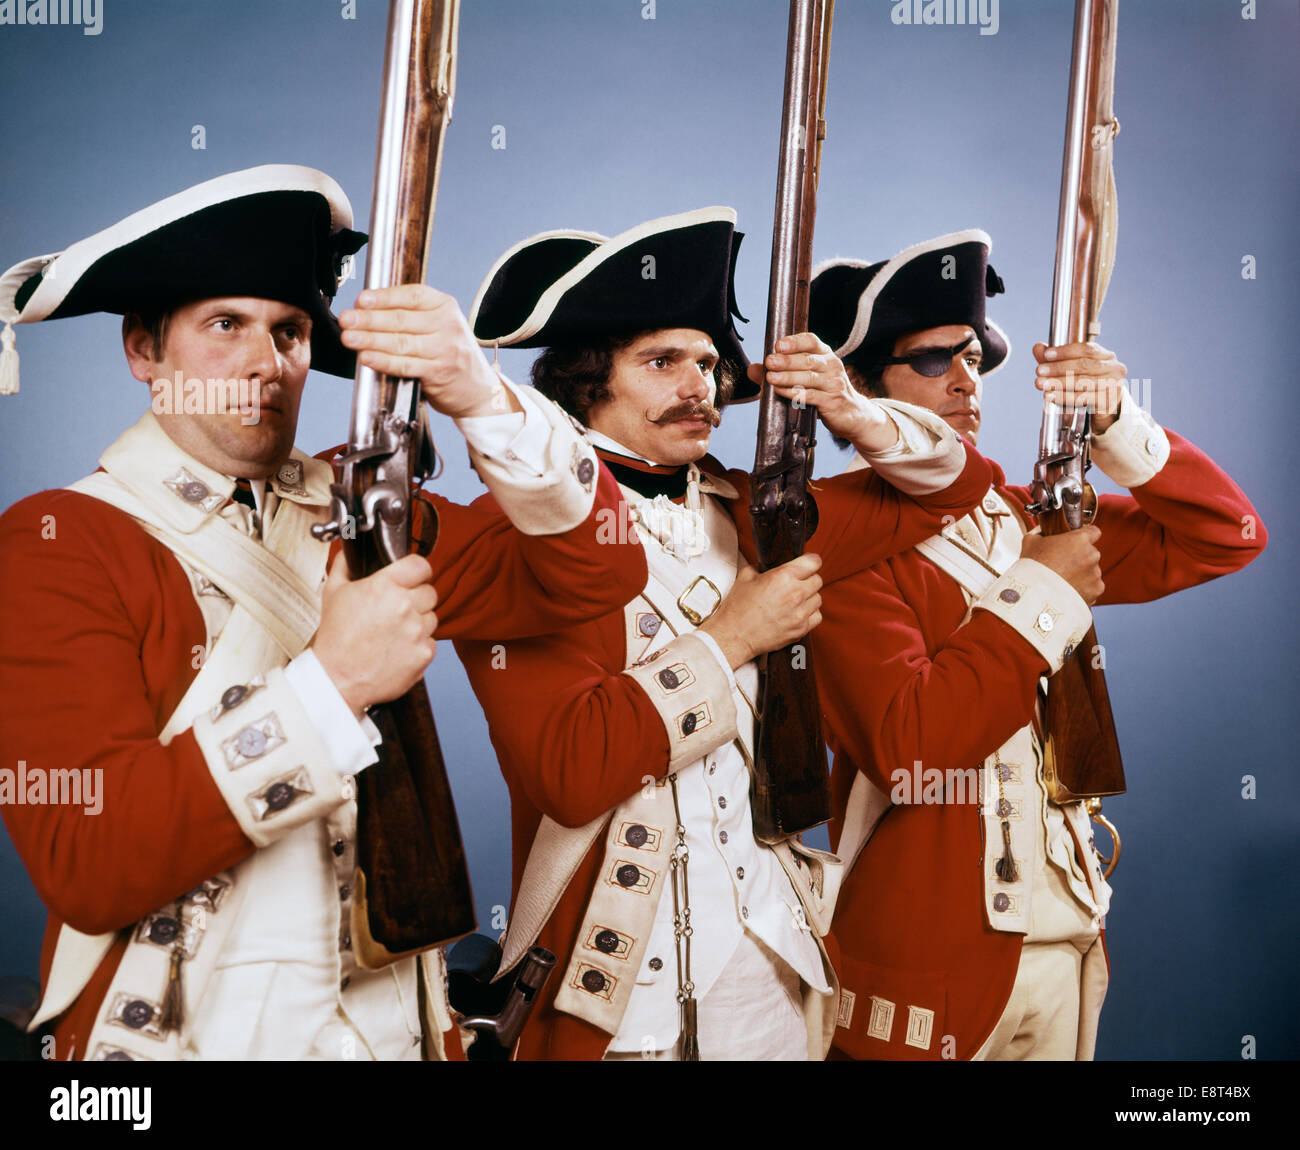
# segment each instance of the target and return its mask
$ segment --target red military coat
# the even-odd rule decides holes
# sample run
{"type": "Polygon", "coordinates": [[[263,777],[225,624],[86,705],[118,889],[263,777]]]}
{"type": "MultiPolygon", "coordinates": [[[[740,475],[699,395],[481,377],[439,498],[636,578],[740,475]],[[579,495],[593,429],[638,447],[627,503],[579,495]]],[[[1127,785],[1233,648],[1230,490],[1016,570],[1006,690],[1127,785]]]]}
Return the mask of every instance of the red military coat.
{"type": "MultiPolygon", "coordinates": [[[[489,722],[491,735],[512,800],[513,891],[517,895],[524,867],[543,814],[566,827],[580,827],[620,804],[667,771],[671,752],[663,719],[641,686],[627,674],[628,658],[624,612],[618,611],[568,630],[506,645],[504,661],[494,643],[458,641],[457,649],[489,722]]],[[[927,537],[949,516],[965,515],[987,488],[988,464],[968,446],[965,469],[946,491],[917,500],[901,495],[869,471],[816,484],[819,527],[806,549],[823,557],[822,578],[829,583],[927,537]]],[[[582,862],[537,941],[558,956],[558,966],[522,1035],[516,1056],[522,1060],[599,1060],[612,1036],[583,1020],[554,1010],[554,999],[597,880],[604,853],[602,834],[582,862]]],[[[723,503],[737,526],[742,552],[752,564],[754,553],[747,498],[749,475],[733,470],[724,477],[742,496],[723,503]]],[[[704,460],[701,469],[721,475],[715,461],[704,460]]]]}
{"type": "MultiPolygon", "coordinates": [[[[989,611],[977,610],[963,627],[968,604],[956,581],[912,549],[825,590],[817,676],[834,759],[832,783],[837,818],[831,840],[837,842],[848,797],[857,770],[889,795],[896,770],[910,772],[918,795],[920,768],[957,769],[975,767],[1033,719],[1038,679],[1048,670],[1041,655],[1020,634],[989,611]]],[[[988,1037],[1011,993],[1023,936],[991,930],[985,917],[980,812],[974,803],[891,806],[841,888],[834,926],[844,987],[858,993],[858,1009],[872,993],[897,1004],[944,1002],[946,1015],[934,1018],[934,1034],[954,1036],[957,1059],[969,1059],[988,1037]]],[[[1162,470],[1127,496],[1102,495],[1097,516],[1106,603],[1142,603],[1238,570],[1257,556],[1267,538],[1250,503],[1229,477],[1193,445],[1170,433],[1171,455],[1162,470]]],[[[946,1056],[940,1040],[921,1050],[904,1042],[906,1028],[895,1024],[889,1042],[875,1040],[851,1053],[858,1058],[933,1059],[946,1056]]],[[[995,466],[995,489],[1016,509],[1030,501],[1027,488],[1008,486],[995,466]]]]}
{"type": "MultiPolygon", "coordinates": [[[[6,764],[46,769],[103,768],[102,812],[94,816],[69,806],[5,806],[3,817],[49,915],[40,972],[45,981],[62,924],[91,935],[120,930],[254,851],[216,787],[191,730],[162,745],[156,737],[197,674],[207,634],[189,579],[174,556],[125,513],[87,495],[59,490],[36,494],[16,504],[0,518],[0,751],[6,764]]],[[[640,546],[610,546],[597,531],[622,498],[617,485],[601,467],[595,502],[585,523],[561,535],[527,536],[516,530],[488,496],[467,508],[435,496],[441,529],[432,555],[440,637],[530,635],[550,627],[569,625],[628,600],[643,587],[647,569],[640,546]]],[[[117,941],[77,1001],[56,1023],[58,1057],[83,1052],[100,1004],[126,947],[126,936],[117,941]]]]}

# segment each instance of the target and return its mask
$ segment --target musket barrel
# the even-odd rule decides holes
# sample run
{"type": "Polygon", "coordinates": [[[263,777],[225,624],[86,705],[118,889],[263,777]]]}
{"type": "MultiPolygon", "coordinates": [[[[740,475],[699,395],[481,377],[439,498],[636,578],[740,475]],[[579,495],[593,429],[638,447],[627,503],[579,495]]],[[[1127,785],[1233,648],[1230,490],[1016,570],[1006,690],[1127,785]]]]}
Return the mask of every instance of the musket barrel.
{"type": "Polygon", "coordinates": [[[799,282],[799,265],[806,182],[801,176],[810,160],[817,141],[808,126],[811,88],[820,30],[820,0],[793,0],[790,11],[789,38],[791,60],[799,60],[799,67],[788,70],[785,88],[767,318],[765,353],[772,353],[776,340],[806,328],[808,284],[799,282]]]}
{"type": "Polygon", "coordinates": [[[1087,145],[1090,84],[1090,63],[1093,52],[1094,0],[1076,0],[1075,25],[1064,149],[1050,331],[1051,345],[1058,346],[1081,339],[1086,329],[1086,301],[1078,304],[1079,296],[1075,291],[1077,275],[1090,278],[1087,268],[1079,266],[1077,247],[1080,227],[1086,223],[1080,217],[1080,197],[1084,172],[1084,149],[1087,145]]]}
{"type": "MultiPolygon", "coordinates": [[[[391,0],[390,9],[365,284],[371,290],[424,280],[441,157],[442,125],[449,119],[455,81],[455,58],[447,46],[454,43],[459,5],[450,2],[431,6],[418,0],[391,0]],[[411,163],[413,154],[423,154],[424,162],[411,163]],[[415,54],[427,53],[430,58],[422,63],[415,54]]],[[[350,444],[356,453],[383,445],[386,433],[375,418],[377,412],[394,410],[394,381],[361,366],[356,375],[350,444]]]]}
{"type": "MultiPolygon", "coordinates": [[[[390,4],[380,121],[371,209],[365,281],[366,289],[381,289],[398,284],[395,245],[398,233],[399,191],[401,181],[407,87],[407,67],[410,57],[414,0],[395,0],[390,4]]],[[[355,380],[349,446],[356,453],[380,446],[383,435],[379,414],[392,409],[391,396],[383,398],[385,390],[392,392],[386,379],[367,367],[358,366],[355,380]]]]}
{"type": "Polygon", "coordinates": [[[408,75],[413,33],[412,24],[415,0],[393,0],[390,10],[381,113],[381,133],[378,140],[370,224],[369,251],[365,287],[376,290],[399,283],[396,245],[399,239],[399,220],[403,205],[400,194],[403,185],[408,75]]]}
{"type": "MultiPolygon", "coordinates": [[[[1075,18],[1063,160],[1049,340],[1053,347],[1087,339],[1092,278],[1093,219],[1091,211],[1084,206],[1085,152],[1089,145],[1089,127],[1095,103],[1096,6],[1100,0],[1076,0],[1075,18]]],[[[1040,434],[1040,458],[1071,450],[1072,439],[1086,432],[1086,412],[1066,411],[1044,395],[1044,417],[1040,434]]]]}

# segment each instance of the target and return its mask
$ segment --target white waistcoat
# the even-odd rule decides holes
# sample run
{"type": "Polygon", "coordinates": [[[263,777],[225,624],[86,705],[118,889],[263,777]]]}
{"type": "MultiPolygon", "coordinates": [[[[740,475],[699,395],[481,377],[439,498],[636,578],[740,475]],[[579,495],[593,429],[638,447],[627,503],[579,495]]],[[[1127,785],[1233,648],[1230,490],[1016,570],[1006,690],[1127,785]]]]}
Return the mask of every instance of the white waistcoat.
{"type": "MultiPolygon", "coordinates": [[[[817,943],[812,936],[799,899],[774,851],[754,839],[750,807],[750,771],[746,759],[754,740],[754,704],[758,683],[757,667],[751,662],[736,670],[733,697],[739,719],[739,743],[729,742],[677,773],[678,800],[689,852],[688,875],[692,921],[691,974],[697,999],[704,998],[735,951],[745,929],[750,930],[818,992],[829,992],[817,943]]],[[[734,583],[741,558],[734,523],[714,498],[705,498],[700,509],[708,548],[695,557],[681,558],[643,528],[639,532],[647,557],[651,580],[634,611],[648,607],[664,622],[648,640],[641,634],[639,647],[628,651],[629,664],[647,659],[677,636],[695,629],[677,607],[677,599],[699,576],[708,579],[724,597],[734,583]]],[[[677,1037],[680,1018],[677,1004],[678,974],[674,939],[672,890],[662,886],[649,944],[611,1051],[643,1050],[652,1035],[655,1049],[667,1049],[677,1037]]],[[[640,800],[634,797],[615,811],[613,820],[635,816],[640,800]]],[[[645,501],[627,487],[623,492],[635,505],[645,501]]],[[[689,509],[677,507],[678,515],[690,515],[689,509]]]]}

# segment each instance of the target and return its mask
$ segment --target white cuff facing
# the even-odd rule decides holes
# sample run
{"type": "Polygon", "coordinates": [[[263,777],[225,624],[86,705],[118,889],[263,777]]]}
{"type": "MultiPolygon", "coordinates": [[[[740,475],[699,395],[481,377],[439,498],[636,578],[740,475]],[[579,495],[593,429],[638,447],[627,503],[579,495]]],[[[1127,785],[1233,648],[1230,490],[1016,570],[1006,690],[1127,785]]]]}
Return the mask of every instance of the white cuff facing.
{"type": "MultiPolygon", "coordinates": [[[[350,797],[352,784],[334,768],[331,750],[324,741],[328,733],[318,730],[297,690],[291,686],[284,671],[276,669],[225,689],[214,709],[195,718],[192,730],[213,779],[244,833],[258,847],[265,846],[300,826],[327,816],[350,797]]],[[[349,710],[348,721],[358,727],[349,710]]]]}
{"type": "Polygon", "coordinates": [[[1072,586],[1056,572],[1032,559],[1020,558],[973,603],[973,609],[982,609],[999,617],[1032,645],[1049,665],[1049,674],[1054,674],[1082,640],[1091,625],[1091,614],[1087,604],[1072,586]]]}
{"type": "Polygon", "coordinates": [[[708,642],[697,632],[680,636],[654,654],[647,663],[623,671],[641,686],[663,722],[668,735],[670,758],[668,770],[674,770],[692,763],[738,735],[738,718],[732,690],[734,680],[715,643],[708,642]]]}
{"type": "Polygon", "coordinates": [[[1170,447],[1165,431],[1132,397],[1125,388],[1122,392],[1118,417],[1105,432],[1094,433],[1091,440],[1092,458],[1107,476],[1123,487],[1131,489],[1145,484],[1163,468],[1169,457],[1170,447]]]}

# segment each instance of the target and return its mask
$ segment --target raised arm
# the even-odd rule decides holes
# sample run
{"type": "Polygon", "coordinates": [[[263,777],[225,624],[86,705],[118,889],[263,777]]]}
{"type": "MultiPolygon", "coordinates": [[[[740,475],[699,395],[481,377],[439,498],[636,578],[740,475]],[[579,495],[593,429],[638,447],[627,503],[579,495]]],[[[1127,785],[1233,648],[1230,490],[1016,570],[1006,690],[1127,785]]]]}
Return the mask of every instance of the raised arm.
{"type": "MultiPolygon", "coordinates": [[[[1243,567],[1263,546],[1265,535],[1250,504],[1227,476],[1194,447],[1174,435],[1164,457],[1164,434],[1153,424],[1120,420],[1105,435],[1141,426],[1142,432],[1100,445],[1096,458],[1117,479],[1138,479],[1131,496],[1103,496],[1094,529],[1025,544],[1025,554],[983,594],[964,627],[965,601],[955,583],[917,555],[906,557],[825,589],[822,624],[817,634],[819,656],[838,671],[820,684],[834,744],[854,750],[860,768],[886,791],[899,770],[964,768],[977,763],[1033,717],[1037,677],[1057,671],[1070,644],[1085,633],[1091,616],[1083,595],[1093,598],[1099,577],[1105,584],[1097,603],[1147,601],[1243,567]],[[1056,624],[1046,633],[1034,624],[1044,610],[1052,611],[1056,624]]],[[[1028,499],[1026,489],[1010,489],[1009,499],[1028,499]]]]}
{"type": "Polygon", "coordinates": [[[644,586],[645,565],[638,541],[618,532],[620,493],[569,416],[533,389],[517,387],[489,366],[454,298],[424,285],[361,292],[355,308],[340,314],[344,343],[358,351],[359,362],[377,371],[421,379],[424,397],[439,411],[453,418],[468,444],[472,464],[492,494],[467,511],[435,496],[440,522],[439,538],[431,557],[439,599],[440,634],[458,639],[486,631],[505,638],[539,634],[593,618],[623,605],[644,586]]]}

